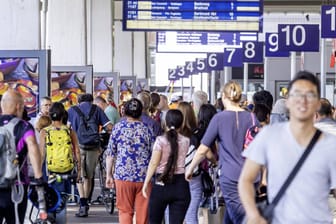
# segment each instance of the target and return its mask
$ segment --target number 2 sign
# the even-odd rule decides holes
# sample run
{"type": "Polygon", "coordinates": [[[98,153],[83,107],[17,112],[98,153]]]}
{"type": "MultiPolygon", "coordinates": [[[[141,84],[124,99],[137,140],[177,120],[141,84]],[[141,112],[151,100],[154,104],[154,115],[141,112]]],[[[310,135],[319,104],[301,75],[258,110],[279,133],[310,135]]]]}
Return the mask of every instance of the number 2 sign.
{"type": "Polygon", "coordinates": [[[321,6],[321,37],[324,38],[335,38],[336,36],[336,26],[335,22],[336,18],[336,5],[325,5],[321,6]]]}
{"type": "Polygon", "coordinates": [[[292,24],[278,24],[278,31],[279,51],[306,51],[319,52],[319,25],[312,25],[292,24]]]}

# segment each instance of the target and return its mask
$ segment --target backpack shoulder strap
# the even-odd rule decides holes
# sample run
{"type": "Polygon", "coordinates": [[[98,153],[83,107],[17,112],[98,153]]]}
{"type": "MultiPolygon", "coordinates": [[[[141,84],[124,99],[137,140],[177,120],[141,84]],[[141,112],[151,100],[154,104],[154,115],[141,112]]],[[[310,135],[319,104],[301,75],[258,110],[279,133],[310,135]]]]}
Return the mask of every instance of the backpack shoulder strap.
{"type": "Polygon", "coordinates": [[[252,126],[255,126],[256,123],[254,113],[250,112],[250,113],[252,120],[252,126]]]}
{"type": "Polygon", "coordinates": [[[62,130],[66,131],[69,136],[70,136],[70,130],[68,126],[64,125],[62,125],[61,127],[61,131],[62,130]]]}
{"type": "Polygon", "coordinates": [[[92,103],[91,107],[88,117],[89,120],[94,114],[96,110],[97,106],[93,104],[92,103]]]}
{"type": "Polygon", "coordinates": [[[16,125],[17,125],[20,120],[19,118],[16,117],[12,118],[7,124],[3,125],[6,126],[7,130],[9,130],[14,136],[14,129],[16,125]]]}
{"type": "Polygon", "coordinates": [[[85,117],[83,113],[78,106],[75,106],[73,107],[75,111],[80,115],[78,116],[85,117]]]}

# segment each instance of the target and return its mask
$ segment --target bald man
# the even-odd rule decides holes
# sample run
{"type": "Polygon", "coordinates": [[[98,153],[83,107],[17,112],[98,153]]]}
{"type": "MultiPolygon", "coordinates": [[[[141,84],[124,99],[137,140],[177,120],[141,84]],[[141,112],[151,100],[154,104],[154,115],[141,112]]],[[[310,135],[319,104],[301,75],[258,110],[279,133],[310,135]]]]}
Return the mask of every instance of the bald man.
{"type": "MultiPolygon", "coordinates": [[[[15,141],[17,148],[16,150],[18,154],[20,167],[21,167],[20,172],[21,180],[24,184],[24,197],[22,201],[18,206],[19,220],[20,223],[24,223],[24,219],[27,205],[27,191],[29,182],[27,162],[26,157],[29,156],[37,183],[43,183],[41,167],[41,155],[37,145],[33,126],[29,123],[21,119],[24,108],[24,101],[20,93],[11,89],[4,93],[1,102],[2,115],[0,115],[0,127],[8,123],[12,119],[16,117],[20,118],[19,122],[15,125],[14,129],[15,141]]],[[[11,199],[11,189],[6,189],[0,188],[0,222],[1,224],[4,218],[7,224],[15,224],[15,215],[14,204],[11,199]]]]}

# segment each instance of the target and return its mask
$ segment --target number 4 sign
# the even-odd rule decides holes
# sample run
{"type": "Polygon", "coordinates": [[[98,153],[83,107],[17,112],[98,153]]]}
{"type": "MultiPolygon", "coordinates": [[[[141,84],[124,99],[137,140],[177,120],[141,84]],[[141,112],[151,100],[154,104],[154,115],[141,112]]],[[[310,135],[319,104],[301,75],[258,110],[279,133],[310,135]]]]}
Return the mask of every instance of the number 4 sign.
{"type": "Polygon", "coordinates": [[[278,24],[279,46],[279,51],[306,51],[319,52],[319,25],[312,25],[292,24],[278,24]]]}
{"type": "Polygon", "coordinates": [[[336,5],[323,5],[321,8],[321,37],[324,38],[335,38],[336,36],[336,26],[335,22],[336,18],[336,5]]]}

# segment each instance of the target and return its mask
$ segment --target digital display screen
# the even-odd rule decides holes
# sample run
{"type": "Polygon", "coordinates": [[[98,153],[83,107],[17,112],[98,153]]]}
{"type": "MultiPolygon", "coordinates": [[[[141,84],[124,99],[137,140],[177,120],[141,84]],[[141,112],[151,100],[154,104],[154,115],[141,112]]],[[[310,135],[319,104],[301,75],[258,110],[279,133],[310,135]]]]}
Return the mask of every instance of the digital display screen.
{"type": "Polygon", "coordinates": [[[223,53],[225,47],[238,48],[242,48],[242,41],[257,41],[257,33],[249,32],[190,32],[159,31],[157,34],[157,52],[164,53],[172,52],[201,53],[215,52],[219,53],[223,53]]]}
{"type": "Polygon", "coordinates": [[[182,1],[142,0],[123,0],[123,30],[146,30],[150,31],[169,30],[183,30],[187,31],[191,30],[208,31],[243,31],[260,32],[262,28],[263,0],[238,0],[224,1],[220,0],[204,1],[200,1],[186,0],[182,1]]]}
{"type": "Polygon", "coordinates": [[[24,100],[25,107],[30,117],[36,117],[39,103],[39,58],[31,57],[16,57],[14,58],[0,58],[0,95],[3,95],[8,88],[12,88],[17,90],[23,96],[24,100]]]}

